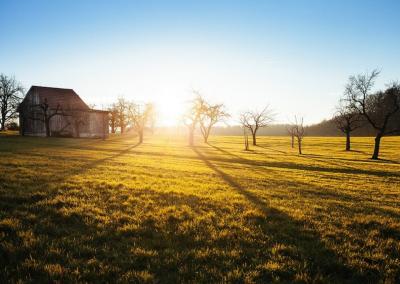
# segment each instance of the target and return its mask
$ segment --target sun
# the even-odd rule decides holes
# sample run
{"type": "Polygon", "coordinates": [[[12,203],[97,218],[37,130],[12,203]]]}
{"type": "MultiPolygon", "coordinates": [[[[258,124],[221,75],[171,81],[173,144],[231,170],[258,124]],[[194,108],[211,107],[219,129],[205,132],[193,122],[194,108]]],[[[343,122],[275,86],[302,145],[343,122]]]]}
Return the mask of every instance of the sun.
{"type": "Polygon", "coordinates": [[[157,102],[155,102],[157,112],[158,120],[158,125],[161,126],[177,126],[181,124],[182,124],[182,117],[185,111],[185,106],[184,102],[182,102],[176,99],[169,99],[167,100],[161,100],[157,102]]]}

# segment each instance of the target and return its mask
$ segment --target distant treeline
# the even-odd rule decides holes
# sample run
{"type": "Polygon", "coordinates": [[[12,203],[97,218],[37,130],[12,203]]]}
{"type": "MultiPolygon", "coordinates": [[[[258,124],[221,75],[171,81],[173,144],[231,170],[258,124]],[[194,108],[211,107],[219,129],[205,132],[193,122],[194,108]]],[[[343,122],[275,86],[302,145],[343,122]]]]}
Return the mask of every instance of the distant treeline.
{"type": "MultiPolygon", "coordinates": [[[[345,136],[337,127],[333,120],[325,120],[320,123],[308,126],[305,126],[306,136],[345,136]]],[[[289,135],[287,129],[289,125],[283,124],[272,124],[264,128],[261,128],[258,133],[263,136],[285,136],[289,135]]],[[[215,135],[229,136],[232,135],[243,135],[243,128],[238,125],[233,126],[217,126],[212,130],[212,134],[215,135]]],[[[365,124],[365,125],[355,130],[352,133],[353,136],[375,136],[376,132],[369,124],[365,124]]]]}
{"type": "MultiPolygon", "coordinates": [[[[322,122],[309,126],[305,126],[306,136],[344,136],[343,132],[338,129],[333,120],[323,120],[322,122]]],[[[287,129],[289,125],[285,124],[271,124],[264,128],[260,128],[257,135],[266,136],[289,136],[287,129]]],[[[237,124],[232,126],[215,126],[211,131],[211,135],[226,136],[239,136],[243,135],[243,128],[237,124]]],[[[369,124],[365,124],[365,125],[353,131],[352,134],[354,136],[375,136],[376,132],[369,124]]],[[[184,135],[186,134],[186,129],[183,125],[182,127],[158,127],[157,129],[159,133],[170,131],[184,135]]]]}

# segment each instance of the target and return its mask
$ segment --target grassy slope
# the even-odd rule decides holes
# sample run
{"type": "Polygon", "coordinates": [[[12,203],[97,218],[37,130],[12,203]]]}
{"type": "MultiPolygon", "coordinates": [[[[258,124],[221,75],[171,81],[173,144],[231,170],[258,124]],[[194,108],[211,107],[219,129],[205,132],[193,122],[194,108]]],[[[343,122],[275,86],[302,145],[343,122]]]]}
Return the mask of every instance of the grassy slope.
{"type": "Polygon", "coordinates": [[[52,139],[3,136],[0,140],[0,278],[11,280],[32,280],[93,281],[100,280],[183,282],[239,281],[256,282],[276,281],[333,282],[400,281],[400,175],[399,152],[400,138],[384,138],[382,156],[385,160],[376,162],[369,160],[372,138],[355,138],[353,147],[358,150],[347,154],[342,150],[344,141],[340,138],[305,138],[304,156],[299,156],[289,146],[289,138],[265,137],[249,152],[242,151],[241,137],[212,137],[209,145],[199,142],[195,148],[187,147],[185,141],[166,137],[148,137],[144,144],[136,146],[136,139],[116,137],[105,141],[80,139],[52,139]]]}

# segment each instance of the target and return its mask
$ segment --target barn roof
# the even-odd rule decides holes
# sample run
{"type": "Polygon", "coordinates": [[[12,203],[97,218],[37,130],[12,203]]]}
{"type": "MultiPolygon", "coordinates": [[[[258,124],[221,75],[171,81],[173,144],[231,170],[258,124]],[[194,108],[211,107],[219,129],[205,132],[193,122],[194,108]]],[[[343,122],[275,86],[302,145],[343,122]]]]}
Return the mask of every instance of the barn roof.
{"type": "Polygon", "coordinates": [[[62,109],[67,110],[91,110],[88,106],[79,96],[73,89],[69,89],[49,87],[37,86],[32,86],[27,94],[32,93],[38,94],[41,104],[46,99],[48,104],[50,108],[57,108],[57,105],[60,105],[62,109]]]}

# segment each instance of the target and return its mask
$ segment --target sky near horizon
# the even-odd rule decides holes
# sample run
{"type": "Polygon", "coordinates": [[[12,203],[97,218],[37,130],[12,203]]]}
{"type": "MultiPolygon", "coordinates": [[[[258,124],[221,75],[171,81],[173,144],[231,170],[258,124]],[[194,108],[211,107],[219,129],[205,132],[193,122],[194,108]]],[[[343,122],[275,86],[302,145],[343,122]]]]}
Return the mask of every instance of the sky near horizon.
{"type": "Polygon", "coordinates": [[[345,0],[337,1],[297,0],[269,1],[204,1],[98,1],[88,0],[8,1],[0,0],[0,25],[3,34],[0,41],[0,73],[15,76],[27,89],[32,85],[72,88],[87,102],[101,108],[113,102],[119,95],[140,102],[154,102],[158,108],[162,125],[171,125],[177,122],[189,100],[193,97],[191,90],[198,90],[213,103],[225,103],[232,116],[231,124],[237,123],[236,118],[240,112],[269,104],[277,114],[276,123],[288,123],[295,114],[304,116],[306,124],[316,123],[331,116],[349,76],[378,68],[382,71],[375,87],[383,88],[389,81],[400,80],[400,1],[345,0]]]}

